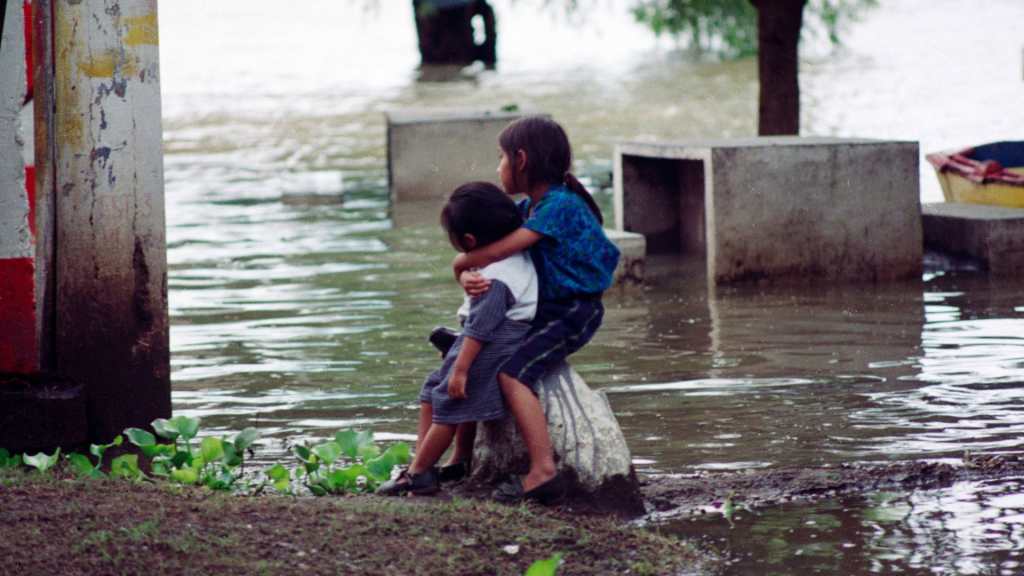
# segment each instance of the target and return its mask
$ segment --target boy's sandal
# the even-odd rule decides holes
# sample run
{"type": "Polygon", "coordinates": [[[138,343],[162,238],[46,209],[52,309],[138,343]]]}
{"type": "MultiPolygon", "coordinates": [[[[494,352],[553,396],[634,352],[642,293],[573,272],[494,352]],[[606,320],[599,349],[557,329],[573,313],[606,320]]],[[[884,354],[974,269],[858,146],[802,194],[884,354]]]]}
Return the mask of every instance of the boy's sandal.
{"type": "Polygon", "coordinates": [[[457,481],[465,478],[470,474],[471,468],[471,463],[468,459],[452,464],[443,466],[438,469],[438,478],[441,483],[457,481]]]}
{"type": "Polygon", "coordinates": [[[436,326],[430,333],[428,340],[434,347],[440,351],[442,357],[445,357],[459,336],[458,332],[443,326],[436,326]]]}
{"type": "Polygon", "coordinates": [[[407,469],[402,470],[397,477],[382,484],[376,490],[377,494],[388,496],[398,496],[407,494],[420,495],[429,495],[438,492],[440,488],[438,474],[433,467],[424,472],[417,474],[410,473],[407,469]]]}
{"type": "Polygon", "coordinates": [[[565,498],[565,487],[561,473],[528,491],[523,491],[522,479],[518,476],[514,476],[497,487],[492,496],[496,501],[508,504],[512,504],[524,501],[535,501],[547,506],[558,504],[565,498]]]}

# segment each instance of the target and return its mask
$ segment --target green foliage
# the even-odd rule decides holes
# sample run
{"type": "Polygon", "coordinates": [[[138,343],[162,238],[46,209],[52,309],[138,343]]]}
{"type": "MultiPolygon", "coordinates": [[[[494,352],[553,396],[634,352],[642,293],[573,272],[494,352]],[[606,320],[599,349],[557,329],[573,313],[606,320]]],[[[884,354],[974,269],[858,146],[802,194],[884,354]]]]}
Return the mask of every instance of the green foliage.
{"type": "MultiPolygon", "coordinates": [[[[632,10],[637,21],[646,24],[658,35],[687,36],[693,48],[718,54],[727,57],[741,57],[750,56],[757,53],[757,12],[750,0],[637,0],[632,10]]],[[[840,44],[840,31],[847,22],[855,20],[866,9],[877,5],[877,0],[808,0],[803,16],[819,23],[833,44],[840,44]]]]}
{"type": "Polygon", "coordinates": [[[58,448],[51,456],[41,452],[34,455],[23,455],[22,458],[26,466],[27,465],[36,468],[40,473],[44,473],[51,468],[56,465],[59,460],[61,450],[58,448]]]}
{"type": "Polygon", "coordinates": [[[0,470],[8,468],[16,468],[22,465],[23,461],[21,455],[11,455],[7,449],[0,448],[0,470]]]}
{"type": "MultiPolygon", "coordinates": [[[[334,441],[322,443],[315,446],[299,445],[293,447],[293,453],[300,463],[295,475],[296,479],[300,479],[310,492],[318,496],[349,492],[372,492],[383,482],[389,479],[394,467],[406,464],[410,461],[410,450],[408,445],[403,443],[392,444],[383,454],[373,440],[372,432],[347,430],[336,433],[334,441]]],[[[286,487],[286,479],[277,470],[278,480],[271,476],[276,490],[283,491],[279,486],[286,487]]]]}
{"type": "MultiPolygon", "coordinates": [[[[251,483],[243,479],[244,457],[260,434],[255,428],[247,428],[230,439],[206,435],[194,447],[192,441],[199,435],[200,419],[183,417],[157,419],[152,422],[156,435],[140,428],[128,428],[110,443],[90,446],[90,454],[72,453],[64,457],[69,467],[78,476],[88,478],[104,478],[103,457],[108,448],[122,445],[125,438],[148,458],[152,475],[187,485],[202,485],[214,490],[250,490],[258,492],[268,485],[281,493],[292,493],[292,481],[300,481],[314,496],[350,492],[373,492],[380,483],[389,479],[394,468],[408,463],[411,459],[409,445],[397,442],[382,453],[369,431],[340,431],[333,440],[312,446],[300,445],[293,447],[293,453],[301,464],[294,473],[280,463],[255,476],[260,480],[251,483]]],[[[53,454],[13,455],[0,448],[0,468],[18,467],[24,464],[45,473],[60,461],[60,449],[53,454]]],[[[139,464],[139,454],[130,453],[119,456],[110,461],[109,477],[140,481],[148,479],[139,464]]]]}
{"type": "Polygon", "coordinates": [[[561,554],[556,553],[551,557],[547,559],[534,562],[528,569],[524,576],[555,576],[557,572],[558,568],[561,563],[561,554]]]}

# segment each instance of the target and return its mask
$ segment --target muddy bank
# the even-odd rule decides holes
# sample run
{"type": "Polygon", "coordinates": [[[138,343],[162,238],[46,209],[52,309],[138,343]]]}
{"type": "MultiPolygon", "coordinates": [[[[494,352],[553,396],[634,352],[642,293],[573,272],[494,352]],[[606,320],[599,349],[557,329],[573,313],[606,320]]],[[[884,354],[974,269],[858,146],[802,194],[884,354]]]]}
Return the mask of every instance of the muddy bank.
{"type": "Polygon", "coordinates": [[[755,470],[740,472],[703,472],[692,475],[641,476],[641,490],[649,510],[649,518],[655,519],[713,512],[721,509],[729,502],[750,507],[762,507],[792,501],[804,501],[883,490],[919,490],[945,487],[959,481],[1004,477],[1024,474],[1024,459],[1019,456],[968,455],[959,463],[907,462],[888,464],[857,464],[818,468],[790,468],[755,470]]]}
{"type": "Polygon", "coordinates": [[[711,561],[687,543],[606,517],[576,515],[567,510],[501,506],[490,502],[443,498],[388,498],[369,496],[310,498],[277,496],[239,497],[198,489],[107,480],[86,481],[32,473],[0,472],[0,523],[4,528],[0,551],[4,563],[0,573],[80,575],[93,574],[484,574],[521,575],[535,561],[561,553],[564,561],[558,575],[649,574],[702,574],[711,561]]]}

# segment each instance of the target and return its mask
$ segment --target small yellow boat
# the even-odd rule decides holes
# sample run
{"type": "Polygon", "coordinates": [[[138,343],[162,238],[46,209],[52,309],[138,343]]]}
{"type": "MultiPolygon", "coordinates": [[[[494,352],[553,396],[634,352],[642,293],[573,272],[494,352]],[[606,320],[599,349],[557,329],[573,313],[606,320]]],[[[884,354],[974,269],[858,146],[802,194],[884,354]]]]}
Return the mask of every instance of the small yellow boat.
{"type": "Polygon", "coordinates": [[[1024,208],[1024,141],[1006,141],[986,144],[961,150],[929,154],[925,157],[934,167],[947,202],[985,204],[1009,207],[1024,208]]]}

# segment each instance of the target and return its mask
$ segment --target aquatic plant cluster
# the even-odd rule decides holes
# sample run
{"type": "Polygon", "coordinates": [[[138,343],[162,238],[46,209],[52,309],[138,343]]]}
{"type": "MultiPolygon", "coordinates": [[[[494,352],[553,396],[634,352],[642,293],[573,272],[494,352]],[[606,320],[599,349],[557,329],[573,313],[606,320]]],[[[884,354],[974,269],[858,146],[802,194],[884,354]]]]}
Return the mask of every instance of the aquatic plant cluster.
{"type": "MultiPolygon", "coordinates": [[[[212,490],[256,494],[262,493],[268,486],[280,494],[294,495],[303,492],[317,496],[347,493],[372,493],[383,482],[391,477],[393,469],[410,462],[410,446],[398,441],[383,451],[374,443],[372,431],[340,430],[333,440],[313,445],[297,444],[291,450],[298,463],[293,469],[278,463],[264,470],[245,472],[245,458],[260,435],[256,428],[246,428],[231,438],[207,436],[196,442],[201,423],[198,418],[179,416],[171,419],[156,419],[151,424],[155,434],[139,428],[129,428],[106,444],[90,444],[88,455],[77,452],[65,454],[63,460],[74,474],[85,479],[116,478],[139,482],[160,479],[183,485],[204,486],[212,490]],[[104,455],[109,449],[122,446],[126,437],[139,453],[125,453],[112,458],[104,472],[104,455]],[[149,476],[140,468],[140,452],[149,461],[149,476]]],[[[61,464],[61,448],[52,453],[14,454],[0,447],[0,469],[33,468],[40,473],[46,473],[61,464]]],[[[561,554],[556,554],[550,558],[533,562],[525,576],[555,576],[561,561],[561,554]]]]}
{"type": "MultiPolygon", "coordinates": [[[[260,434],[255,428],[247,428],[231,437],[207,436],[197,440],[201,420],[184,416],[168,419],[156,419],[151,424],[155,434],[139,428],[127,428],[109,444],[91,444],[88,455],[76,452],[63,455],[72,473],[84,478],[117,478],[145,482],[153,477],[184,485],[204,486],[213,490],[260,494],[268,487],[282,494],[308,493],[317,496],[332,494],[373,492],[380,483],[389,479],[394,468],[409,463],[411,450],[406,443],[394,443],[383,451],[375,444],[371,432],[347,430],[337,432],[334,440],[313,445],[301,444],[292,447],[292,453],[299,462],[291,468],[279,463],[265,469],[245,472],[245,459],[260,434]],[[110,459],[105,472],[104,455],[109,449],[122,446],[126,437],[139,453],[125,453],[110,459]],[[149,475],[144,472],[139,460],[140,453],[149,461],[149,475]]],[[[30,467],[44,473],[61,463],[61,452],[14,455],[0,447],[0,469],[30,467]]]]}

